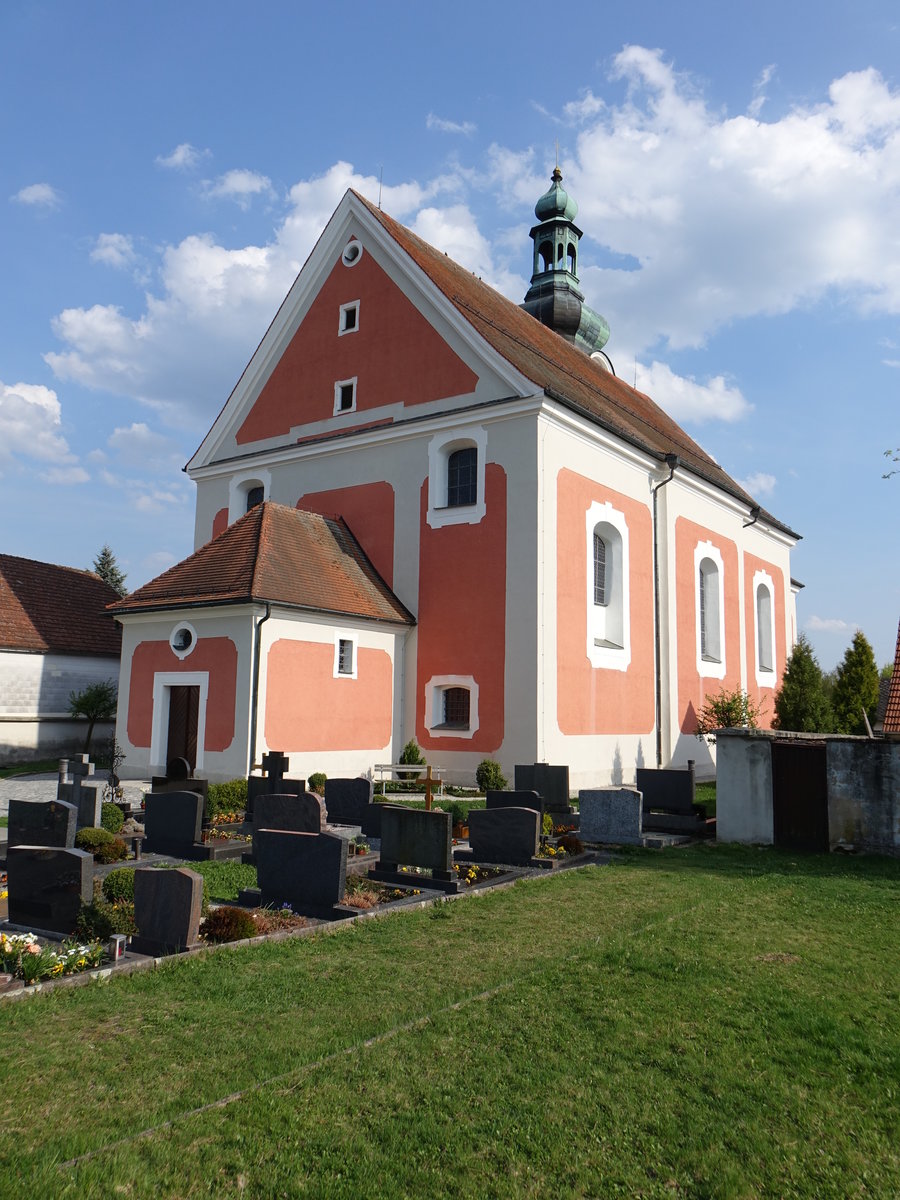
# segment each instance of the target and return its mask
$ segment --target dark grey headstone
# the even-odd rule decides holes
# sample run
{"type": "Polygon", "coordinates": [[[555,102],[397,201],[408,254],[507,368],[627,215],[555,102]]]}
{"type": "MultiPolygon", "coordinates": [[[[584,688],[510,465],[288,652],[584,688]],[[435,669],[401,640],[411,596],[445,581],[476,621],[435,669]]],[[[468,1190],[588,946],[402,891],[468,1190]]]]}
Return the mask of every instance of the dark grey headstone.
{"type": "Polygon", "coordinates": [[[325,805],[318,795],[308,792],[297,794],[262,794],[255,799],[253,815],[254,850],[259,829],[264,829],[311,833],[324,832],[326,821],[325,805]]]}
{"type": "Polygon", "coordinates": [[[144,850],[154,853],[180,855],[200,840],[204,802],[199,794],[191,791],[175,792],[151,792],[145,798],[145,831],[144,850]]]}
{"type": "Polygon", "coordinates": [[[325,784],[325,799],[329,820],[334,823],[345,824],[361,824],[361,818],[372,803],[373,785],[371,781],[361,777],[355,778],[328,778],[325,784]]]}
{"type": "Polygon", "coordinates": [[[11,923],[67,935],[73,934],[82,904],[90,903],[93,897],[93,856],[87,852],[68,848],[19,845],[9,849],[7,860],[8,886],[8,918],[11,923]]]}
{"type": "Polygon", "coordinates": [[[542,797],[535,791],[496,791],[488,790],[486,794],[486,809],[515,808],[530,808],[543,815],[544,807],[542,797]]]}
{"type": "Polygon", "coordinates": [[[155,793],[192,791],[201,796],[205,803],[208,793],[209,781],[205,779],[188,778],[184,780],[174,780],[166,776],[163,777],[152,777],[151,784],[151,790],[155,793]]]}
{"type": "Polygon", "coordinates": [[[135,871],[134,882],[135,922],[139,933],[132,941],[132,949],[139,953],[154,955],[163,955],[193,948],[199,944],[199,929],[203,890],[203,879],[198,873],[183,868],[171,869],[140,868],[135,871]]]}
{"type": "Polygon", "coordinates": [[[306,781],[281,778],[275,779],[268,777],[250,775],[248,779],[248,796],[246,812],[246,820],[252,820],[257,796],[274,794],[283,795],[300,795],[306,793],[306,781]]]}
{"type": "Polygon", "coordinates": [[[451,813],[429,811],[390,805],[382,805],[380,867],[386,869],[398,864],[417,866],[437,872],[449,873],[452,865],[452,846],[451,813]]]}
{"type": "Polygon", "coordinates": [[[560,766],[543,763],[537,763],[529,765],[515,765],[515,790],[520,791],[537,791],[544,801],[544,812],[570,814],[572,810],[569,803],[569,766],[560,766]]]}
{"type": "Polygon", "coordinates": [[[642,797],[640,792],[633,789],[612,787],[600,789],[579,790],[580,836],[583,841],[620,844],[642,844],[642,797]]]}
{"type": "Polygon", "coordinates": [[[95,828],[100,826],[102,807],[102,787],[98,784],[90,784],[85,781],[94,775],[94,765],[86,753],[70,760],[60,760],[57,790],[57,798],[75,806],[78,811],[77,828],[95,828]]]}
{"type": "Polygon", "coordinates": [[[347,841],[330,833],[307,833],[260,829],[257,835],[257,877],[263,905],[290,903],[295,911],[313,913],[329,909],[342,901],[346,885],[347,841]]]}
{"type": "Polygon", "coordinates": [[[19,845],[73,848],[76,833],[78,811],[75,805],[59,800],[41,801],[12,798],[9,802],[8,823],[8,843],[10,847],[19,845]]]}
{"type": "Polygon", "coordinates": [[[473,809],[469,811],[469,841],[473,860],[477,862],[496,863],[525,866],[529,865],[539,848],[540,827],[540,814],[533,808],[497,807],[483,810],[473,809]]]}
{"type": "Polygon", "coordinates": [[[640,768],[636,769],[636,788],[642,793],[645,812],[656,809],[692,816],[695,797],[695,787],[694,772],[692,768],[687,770],[640,768]]]}

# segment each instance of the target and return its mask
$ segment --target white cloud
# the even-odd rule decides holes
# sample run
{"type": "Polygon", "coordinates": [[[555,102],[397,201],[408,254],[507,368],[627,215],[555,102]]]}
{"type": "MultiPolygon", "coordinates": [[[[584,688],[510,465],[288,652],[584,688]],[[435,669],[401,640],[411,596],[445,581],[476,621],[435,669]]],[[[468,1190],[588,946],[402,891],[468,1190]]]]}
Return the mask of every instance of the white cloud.
{"type": "Polygon", "coordinates": [[[665,363],[654,361],[648,368],[638,363],[636,373],[636,387],[650,396],[675,420],[700,422],[713,419],[731,422],[740,420],[752,410],[738,387],[729,386],[723,376],[715,376],[703,384],[689,376],[678,375],[665,363]]]}
{"type": "Polygon", "coordinates": [[[97,238],[93,249],[90,255],[91,261],[102,263],[118,269],[132,267],[136,261],[136,255],[131,237],[120,233],[100,233],[97,238]]]}
{"type": "Polygon", "coordinates": [[[9,199],[30,207],[52,209],[60,206],[62,202],[62,195],[48,183],[36,183],[22,188],[9,199]]]}
{"type": "Polygon", "coordinates": [[[456,122],[440,118],[433,113],[429,113],[426,119],[426,127],[430,130],[436,130],[441,132],[458,133],[468,136],[476,132],[477,126],[470,122],[456,122]]]}
{"type": "Polygon", "coordinates": [[[267,177],[245,169],[234,169],[219,177],[214,181],[204,181],[204,191],[208,197],[232,199],[243,209],[247,209],[253,196],[270,196],[274,194],[271,182],[267,177]]]}
{"type": "Polygon", "coordinates": [[[753,86],[754,96],[748,108],[749,116],[758,117],[767,98],[765,90],[775,73],[775,64],[770,64],[763,69],[753,86]]]}
{"type": "Polygon", "coordinates": [[[587,89],[577,101],[571,101],[565,104],[563,110],[566,117],[578,122],[582,122],[603,112],[607,107],[605,102],[600,98],[595,96],[591,90],[587,89]]]}
{"type": "Polygon", "coordinates": [[[170,437],[152,430],[144,422],[135,422],[127,427],[117,427],[106,441],[110,454],[104,456],[106,461],[112,461],[118,464],[140,466],[147,470],[161,468],[168,471],[180,464],[183,456],[176,442],[170,437]]]}
{"type": "Polygon", "coordinates": [[[86,470],[77,466],[67,466],[63,467],[53,467],[41,473],[41,478],[48,483],[59,485],[74,484],[82,484],[90,481],[90,476],[86,470]]]}
{"type": "Polygon", "coordinates": [[[752,496],[764,498],[773,495],[777,482],[776,477],[770,474],[762,472],[757,472],[745,478],[737,480],[738,484],[752,496]]]}
{"type": "Polygon", "coordinates": [[[199,150],[188,143],[181,143],[167,156],[158,156],[155,160],[156,164],[164,168],[182,170],[189,170],[197,167],[202,159],[209,157],[211,153],[209,150],[199,150]]]}
{"type": "Polygon", "coordinates": [[[881,359],[882,364],[891,368],[900,368],[900,360],[894,359],[881,359]]]}
{"type": "Polygon", "coordinates": [[[183,505],[186,497],[178,495],[174,492],[157,489],[153,489],[138,495],[134,500],[134,507],[140,512],[146,514],[156,514],[171,510],[173,507],[183,505]]]}
{"type": "Polygon", "coordinates": [[[805,628],[813,632],[834,633],[845,633],[854,631],[859,627],[841,619],[833,618],[822,618],[812,614],[805,623],[805,628]]]}
{"type": "Polygon", "coordinates": [[[61,431],[61,408],[56,392],[41,385],[21,383],[7,386],[0,381],[0,461],[21,457],[57,463],[69,463],[74,461],[67,442],[61,431]]]}

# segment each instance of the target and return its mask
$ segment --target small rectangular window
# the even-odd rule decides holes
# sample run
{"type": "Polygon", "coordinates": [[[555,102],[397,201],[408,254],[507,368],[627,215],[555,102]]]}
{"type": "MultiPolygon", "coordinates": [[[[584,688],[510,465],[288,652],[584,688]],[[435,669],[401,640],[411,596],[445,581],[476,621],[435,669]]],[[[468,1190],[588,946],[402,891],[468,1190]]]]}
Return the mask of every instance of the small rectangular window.
{"type": "Polygon", "coordinates": [[[338,674],[353,675],[353,644],[352,640],[346,639],[340,639],[338,645],[338,674]]]}
{"type": "Polygon", "coordinates": [[[357,330],[359,326],[359,301],[355,301],[350,303],[345,304],[340,307],[339,323],[339,334],[343,334],[353,332],[357,330]]]}
{"type": "Polygon", "coordinates": [[[470,694],[468,689],[459,687],[453,687],[444,689],[442,699],[443,715],[443,725],[457,728],[468,729],[470,720],[470,694]]]}
{"type": "Polygon", "coordinates": [[[334,389],[334,411],[335,415],[345,412],[353,411],[356,406],[356,390],[357,380],[355,378],[348,380],[336,381],[334,389]]]}

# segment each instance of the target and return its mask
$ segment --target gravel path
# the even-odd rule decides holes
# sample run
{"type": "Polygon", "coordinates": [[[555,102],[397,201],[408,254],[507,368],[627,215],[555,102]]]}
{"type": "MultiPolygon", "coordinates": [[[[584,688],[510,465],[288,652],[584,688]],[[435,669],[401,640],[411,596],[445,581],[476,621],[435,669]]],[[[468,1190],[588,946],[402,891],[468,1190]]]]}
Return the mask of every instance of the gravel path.
{"type": "MultiPolygon", "coordinates": [[[[45,774],[20,776],[10,779],[0,779],[0,816],[8,815],[9,801],[12,797],[28,800],[51,800],[56,798],[58,775],[54,772],[45,774]]],[[[127,780],[122,783],[126,799],[139,802],[144,793],[150,790],[150,781],[127,780]]],[[[104,772],[98,772],[91,780],[102,784],[107,778],[104,772]]]]}

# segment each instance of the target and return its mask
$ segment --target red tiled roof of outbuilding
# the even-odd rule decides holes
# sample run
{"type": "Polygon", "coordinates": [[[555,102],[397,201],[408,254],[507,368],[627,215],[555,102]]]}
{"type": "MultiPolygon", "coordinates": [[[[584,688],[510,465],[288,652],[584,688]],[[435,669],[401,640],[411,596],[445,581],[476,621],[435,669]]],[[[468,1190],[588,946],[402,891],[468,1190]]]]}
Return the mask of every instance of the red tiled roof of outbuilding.
{"type": "Polygon", "coordinates": [[[891,678],[888,699],[883,722],[883,733],[900,734],[900,625],[898,625],[898,631],[893,670],[891,678]]]}
{"type": "Polygon", "coordinates": [[[256,506],[203,547],[127,597],[109,606],[112,612],[119,613],[265,601],[269,601],[290,607],[410,625],[415,621],[374,568],[344,521],[269,502],[256,506]]]}
{"type": "MultiPolygon", "coordinates": [[[[435,249],[362,196],[354,193],[398,244],[475,329],[508,362],[550,396],[580,410],[609,431],[659,457],[675,453],[686,468],[753,508],[756,502],[672,418],[649,397],[606,370],[579,349],[444,254],[435,249]]],[[[798,536],[766,512],[766,520],[793,536],[798,536]]]]}
{"type": "Polygon", "coordinates": [[[117,597],[116,592],[93,572],[0,553],[0,649],[41,653],[58,653],[118,657],[121,651],[121,631],[105,610],[117,597]]]}

